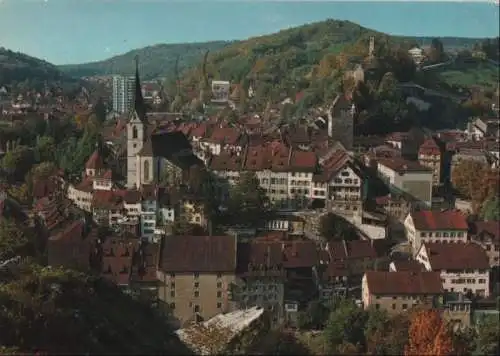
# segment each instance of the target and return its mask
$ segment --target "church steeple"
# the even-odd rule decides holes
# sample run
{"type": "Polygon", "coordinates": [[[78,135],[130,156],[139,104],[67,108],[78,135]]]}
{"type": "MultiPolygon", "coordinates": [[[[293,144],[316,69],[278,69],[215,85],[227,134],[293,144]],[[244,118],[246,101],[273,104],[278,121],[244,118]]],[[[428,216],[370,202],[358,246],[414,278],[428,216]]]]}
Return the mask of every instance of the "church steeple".
{"type": "Polygon", "coordinates": [[[146,110],[145,103],[143,98],[141,85],[140,81],[139,70],[139,57],[135,56],[136,71],[135,74],[135,90],[134,109],[137,114],[141,120],[145,120],[146,118],[146,110]]]}

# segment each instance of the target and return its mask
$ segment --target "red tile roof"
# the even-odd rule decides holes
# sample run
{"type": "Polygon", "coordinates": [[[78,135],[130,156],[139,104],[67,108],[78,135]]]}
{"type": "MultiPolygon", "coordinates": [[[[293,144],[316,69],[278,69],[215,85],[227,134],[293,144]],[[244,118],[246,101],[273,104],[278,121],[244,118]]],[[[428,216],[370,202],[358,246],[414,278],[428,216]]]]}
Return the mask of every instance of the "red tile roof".
{"type": "Polygon", "coordinates": [[[390,158],[381,158],[377,159],[378,163],[393,170],[394,171],[401,174],[404,174],[408,172],[432,172],[432,169],[426,167],[415,161],[406,160],[402,158],[398,157],[394,157],[390,158]]]}
{"type": "Polygon", "coordinates": [[[103,209],[107,209],[112,210],[121,208],[123,204],[123,197],[118,193],[114,191],[107,191],[103,190],[94,192],[93,196],[92,205],[94,208],[103,209]]]}
{"type": "Polygon", "coordinates": [[[75,186],[75,189],[82,192],[92,193],[93,191],[93,178],[91,177],[86,177],[86,178],[82,180],[79,184],[75,186]]]}
{"type": "Polygon", "coordinates": [[[420,145],[419,150],[419,154],[428,155],[439,155],[440,153],[440,148],[439,146],[433,138],[430,138],[425,141],[420,145]]]}
{"type": "Polygon", "coordinates": [[[440,273],[438,272],[426,272],[404,271],[397,272],[377,271],[367,271],[365,274],[369,291],[373,295],[385,295],[389,296],[396,295],[435,295],[442,294],[443,290],[440,273]]]}
{"type": "Polygon", "coordinates": [[[219,155],[213,156],[210,161],[209,166],[211,170],[218,171],[240,171],[242,167],[244,160],[244,153],[240,154],[234,152],[230,152],[224,151],[219,155]]]}
{"type": "Polygon", "coordinates": [[[282,245],[283,257],[284,255],[283,261],[284,267],[288,269],[299,268],[309,268],[315,266],[319,263],[319,255],[316,244],[312,241],[292,241],[290,242],[283,242],[282,245]]]}
{"type": "Polygon", "coordinates": [[[280,142],[276,141],[272,141],[258,146],[249,146],[246,153],[244,166],[245,170],[258,171],[266,169],[276,171],[287,171],[289,167],[288,160],[289,162],[290,149],[280,142]]]}
{"type": "Polygon", "coordinates": [[[484,249],[476,243],[459,243],[425,243],[422,248],[425,248],[432,270],[454,270],[477,269],[489,269],[489,259],[484,249]]]}
{"type": "Polygon", "coordinates": [[[433,230],[459,230],[468,231],[468,226],[465,215],[458,211],[454,210],[447,210],[443,211],[433,210],[424,210],[420,211],[417,211],[410,213],[416,230],[432,231],[433,230]]]}
{"type": "Polygon", "coordinates": [[[208,131],[209,127],[210,126],[206,123],[201,123],[190,132],[190,137],[194,137],[201,138],[205,137],[208,131]]]}
{"type": "Polygon", "coordinates": [[[320,182],[327,182],[331,180],[337,173],[347,165],[350,160],[349,155],[344,151],[340,150],[335,152],[332,156],[327,159],[322,163],[321,168],[322,172],[313,176],[313,181],[320,182]]]}
{"type": "Polygon", "coordinates": [[[232,236],[166,236],[162,244],[159,268],[166,273],[173,273],[178,272],[182,273],[195,272],[201,273],[232,272],[236,272],[236,238],[232,236]]]}
{"type": "Polygon", "coordinates": [[[260,242],[242,243],[238,243],[237,262],[238,266],[237,269],[239,274],[247,274],[252,267],[263,268],[269,269],[275,267],[283,267],[283,256],[281,243],[273,242],[260,242]]]}
{"type": "Polygon", "coordinates": [[[233,145],[237,145],[241,134],[237,129],[229,127],[219,127],[214,129],[211,135],[207,140],[209,142],[224,144],[233,145]]]}
{"type": "Polygon", "coordinates": [[[313,152],[305,151],[293,150],[290,161],[290,169],[305,172],[314,172],[316,169],[318,161],[315,153],[313,152]]]}
{"type": "Polygon", "coordinates": [[[104,167],[104,162],[101,156],[97,150],[90,156],[90,157],[86,163],[85,168],[88,169],[103,169],[104,167]]]}
{"type": "Polygon", "coordinates": [[[421,272],[425,271],[425,267],[421,264],[418,262],[414,260],[399,260],[391,262],[394,264],[396,271],[417,271],[421,272]]]}

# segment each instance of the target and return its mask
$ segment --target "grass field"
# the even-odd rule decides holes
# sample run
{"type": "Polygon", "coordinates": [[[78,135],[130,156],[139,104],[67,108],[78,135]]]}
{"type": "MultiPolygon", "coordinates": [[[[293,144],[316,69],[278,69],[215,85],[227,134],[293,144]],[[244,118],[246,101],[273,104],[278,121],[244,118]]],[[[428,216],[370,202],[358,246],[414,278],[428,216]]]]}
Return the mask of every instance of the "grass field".
{"type": "Polygon", "coordinates": [[[436,69],[435,73],[445,82],[449,85],[469,88],[473,86],[479,86],[488,90],[495,89],[498,87],[499,79],[499,67],[485,61],[472,61],[468,63],[457,63],[441,68],[436,69]]]}

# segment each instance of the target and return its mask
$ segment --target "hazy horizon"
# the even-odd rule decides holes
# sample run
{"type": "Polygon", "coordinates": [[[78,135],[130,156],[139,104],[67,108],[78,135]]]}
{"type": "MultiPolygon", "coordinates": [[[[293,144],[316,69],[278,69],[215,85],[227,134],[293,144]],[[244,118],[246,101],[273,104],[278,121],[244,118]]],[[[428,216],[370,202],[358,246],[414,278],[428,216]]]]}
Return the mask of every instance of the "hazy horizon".
{"type": "Polygon", "coordinates": [[[481,2],[411,2],[395,1],[391,2],[369,1],[334,2],[318,1],[200,1],[122,1],[118,2],[83,0],[0,0],[0,46],[46,60],[57,65],[98,61],[139,48],[159,44],[238,40],[276,32],[281,29],[329,19],[349,20],[362,26],[393,35],[407,36],[484,38],[499,36],[498,18],[499,14],[498,4],[481,2]]]}

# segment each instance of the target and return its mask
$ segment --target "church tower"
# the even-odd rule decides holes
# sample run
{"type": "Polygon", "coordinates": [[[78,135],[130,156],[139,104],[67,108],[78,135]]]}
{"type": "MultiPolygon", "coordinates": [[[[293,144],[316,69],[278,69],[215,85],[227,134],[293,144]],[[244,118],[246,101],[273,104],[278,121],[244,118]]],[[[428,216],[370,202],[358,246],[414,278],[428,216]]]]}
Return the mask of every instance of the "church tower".
{"type": "Polygon", "coordinates": [[[374,58],[375,50],[375,38],[374,36],[370,36],[369,40],[369,44],[368,53],[369,60],[372,60],[374,58]]]}
{"type": "Polygon", "coordinates": [[[135,60],[136,64],[135,83],[135,91],[134,108],[130,114],[130,118],[127,124],[127,188],[134,188],[136,184],[137,180],[136,174],[137,170],[137,155],[142,148],[147,138],[147,126],[145,105],[142,94],[142,90],[140,82],[138,57],[136,56],[135,60]]]}

